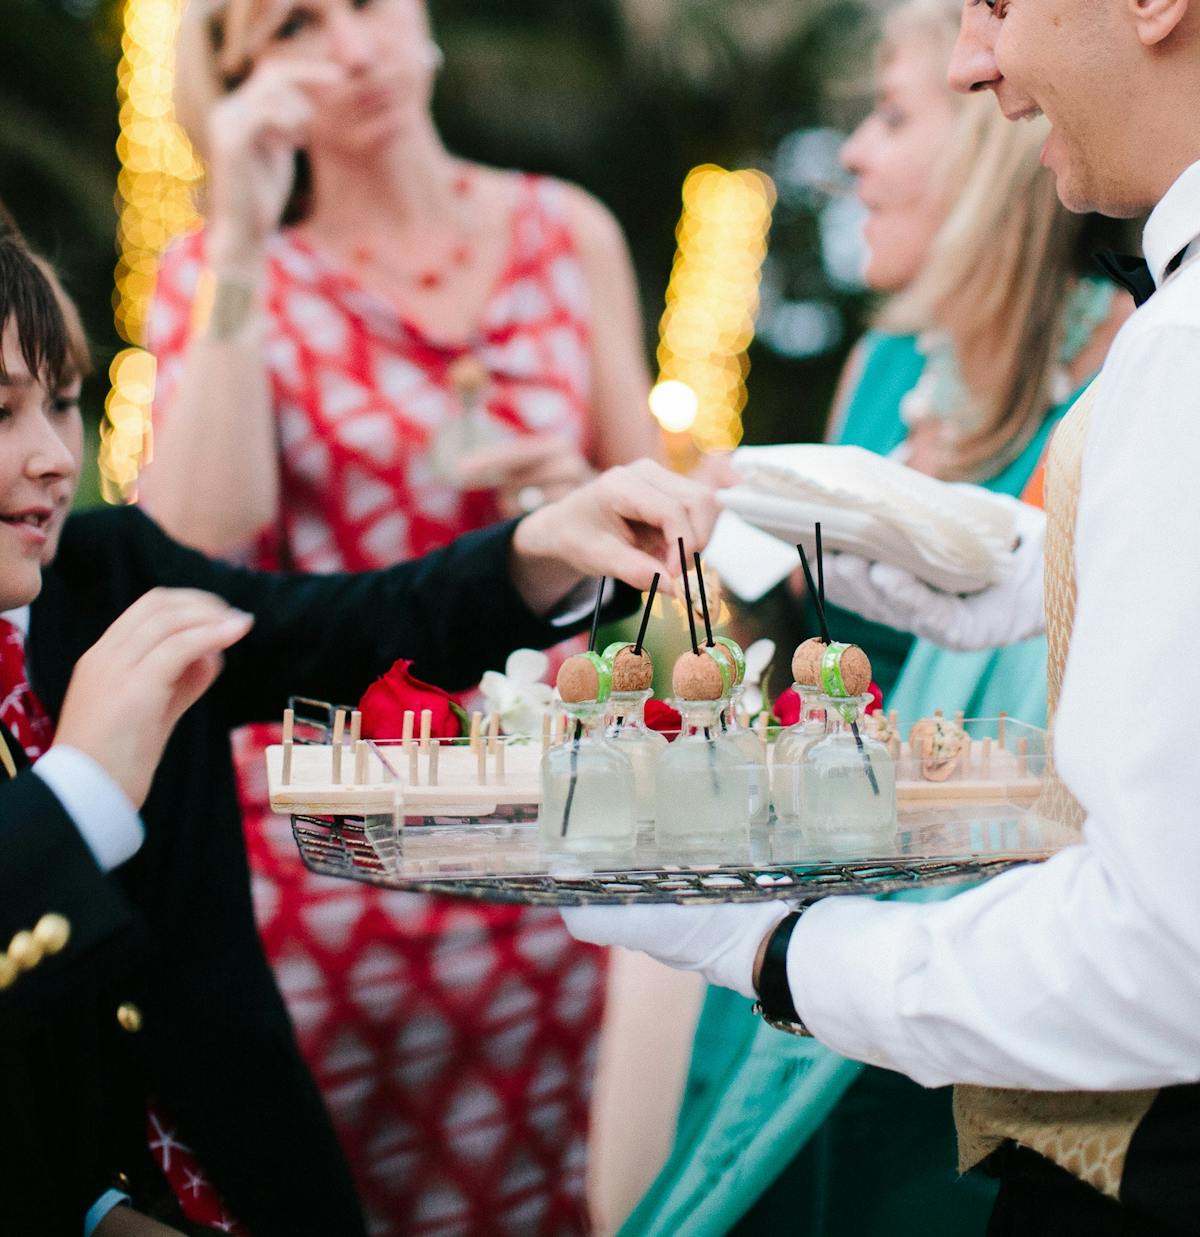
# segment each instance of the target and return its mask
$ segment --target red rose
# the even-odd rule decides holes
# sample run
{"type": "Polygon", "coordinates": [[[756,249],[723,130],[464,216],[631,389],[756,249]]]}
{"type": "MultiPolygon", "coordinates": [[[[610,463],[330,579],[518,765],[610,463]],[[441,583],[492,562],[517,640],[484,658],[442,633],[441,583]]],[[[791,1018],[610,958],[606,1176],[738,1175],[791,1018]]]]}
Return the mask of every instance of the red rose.
{"type": "Polygon", "coordinates": [[[422,682],[410,673],[411,661],[402,659],[395,662],[389,671],[373,683],[359,702],[362,719],[361,733],[364,738],[394,739],[402,736],[404,713],[412,711],[415,715],[415,725],[419,729],[421,712],[428,709],[432,715],[432,737],[454,738],[462,736],[464,716],[461,707],[444,689],[422,682]]]}
{"type": "Polygon", "coordinates": [[[872,698],[871,703],[866,706],[865,713],[868,714],[879,713],[883,711],[883,699],[882,692],[878,684],[871,680],[868,691],[872,698]]]}
{"type": "Polygon", "coordinates": [[[681,727],[681,714],[676,710],[662,701],[652,698],[645,703],[644,718],[647,727],[665,735],[672,740],[677,736],[681,727]]]}
{"type": "Polygon", "coordinates": [[[793,687],[788,687],[775,700],[772,711],[775,718],[784,726],[796,725],[800,721],[802,710],[802,698],[793,687]]]}

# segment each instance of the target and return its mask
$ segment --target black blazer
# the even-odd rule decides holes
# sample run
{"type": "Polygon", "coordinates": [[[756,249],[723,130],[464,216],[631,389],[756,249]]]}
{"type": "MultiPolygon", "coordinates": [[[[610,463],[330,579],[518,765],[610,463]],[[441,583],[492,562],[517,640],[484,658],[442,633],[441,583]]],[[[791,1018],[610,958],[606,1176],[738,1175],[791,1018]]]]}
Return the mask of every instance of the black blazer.
{"type": "MultiPolygon", "coordinates": [[[[52,716],[58,716],[74,662],[137,597],[156,585],[207,589],[257,616],[253,632],[226,655],[226,667],[211,691],[182,718],[166,749],[142,814],[147,838],[136,856],[113,874],[103,875],[57,800],[30,771],[0,786],[0,945],[48,912],[62,913],[73,925],[69,945],[0,991],[0,1234],[78,1237],[86,1208],[113,1182],[152,1192],[158,1179],[145,1150],[145,1102],[154,1095],[174,1118],[230,1206],[256,1237],[357,1237],[364,1229],[351,1180],[320,1098],[302,1061],[255,930],[228,735],[243,722],[278,718],[290,694],[352,701],[399,656],[411,657],[422,677],[451,689],[470,685],[518,646],[546,647],[568,633],[532,616],[508,582],[509,524],[470,535],[423,559],[378,572],[320,577],[252,572],[219,564],[176,544],[135,508],[73,516],[32,613],[28,650],[31,681],[52,716]]],[[[635,595],[622,589],[615,609],[631,609],[635,595]]]]}

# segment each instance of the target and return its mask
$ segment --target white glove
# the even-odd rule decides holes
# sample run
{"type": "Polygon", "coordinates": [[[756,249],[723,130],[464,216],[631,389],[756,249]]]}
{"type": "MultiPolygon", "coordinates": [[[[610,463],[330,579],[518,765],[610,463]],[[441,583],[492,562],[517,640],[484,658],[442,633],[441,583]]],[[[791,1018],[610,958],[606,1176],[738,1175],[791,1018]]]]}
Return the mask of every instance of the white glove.
{"type": "Polygon", "coordinates": [[[1013,553],[1011,568],[1005,579],[975,594],[960,596],[936,590],[902,568],[850,554],[829,555],[825,562],[826,598],[869,619],[909,632],[955,651],[974,651],[1009,645],[1044,633],[1043,556],[1045,518],[1044,511],[1013,499],[1020,542],[1013,553]]]}
{"type": "Polygon", "coordinates": [[[599,945],[616,945],[645,953],[672,968],[699,972],[711,983],[731,989],[752,1000],[756,995],[753,986],[754,959],[764,938],[793,908],[784,901],[694,907],[673,905],[564,907],[561,915],[570,933],[581,941],[599,945]]]}

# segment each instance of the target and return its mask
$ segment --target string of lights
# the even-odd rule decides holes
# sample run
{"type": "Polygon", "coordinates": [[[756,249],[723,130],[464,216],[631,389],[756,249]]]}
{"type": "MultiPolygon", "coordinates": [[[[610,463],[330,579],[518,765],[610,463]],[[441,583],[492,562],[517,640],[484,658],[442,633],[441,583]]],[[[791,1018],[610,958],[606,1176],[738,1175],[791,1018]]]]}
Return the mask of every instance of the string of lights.
{"type": "Polygon", "coordinates": [[[153,293],[156,264],[163,249],[177,235],[199,224],[193,193],[202,175],[201,165],[174,118],[172,99],[174,80],[174,44],[183,0],[126,0],[123,15],[122,57],[118,69],[119,134],[117,148],[121,168],[118,179],[118,261],[115,274],[114,309],[117,332],[131,346],[118,353],[110,366],[110,387],[101,428],[100,469],[102,492],[108,502],[125,502],[136,496],[137,475],[150,453],[150,410],[154,387],[154,358],[145,350],[147,317],[153,293]]]}
{"type": "Polygon", "coordinates": [[[752,340],[759,303],[759,285],[775,199],[774,183],[760,171],[729,171],[706,164],[690,172],[683,185],[683,211],[677,230],[677,250],[667,291],[658,351],[659,378],[650,395],[651,410],[666,432],[687,435],[702,450],[730,450],[741,441],[749,362],[746,352],[752,340]]]}

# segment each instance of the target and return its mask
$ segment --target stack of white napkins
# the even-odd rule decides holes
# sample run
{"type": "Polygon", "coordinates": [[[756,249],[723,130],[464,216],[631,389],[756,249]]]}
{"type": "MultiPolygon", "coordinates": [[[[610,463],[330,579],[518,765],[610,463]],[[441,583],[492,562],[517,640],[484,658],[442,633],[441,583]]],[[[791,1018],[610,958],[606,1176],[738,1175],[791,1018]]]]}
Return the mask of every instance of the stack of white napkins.
{"type": "MultiPolygon", "coordinates": [[[[974,593],[1006,577],[1017,539],[1014,514],[1009,503],[979,486],[942,482],[858,447],[808,444],[740,448],[731,461],[743,483],[719,494],[727,510],[791,546],[801,542],[810,553],[814,548],[814,523],[820,520],[825,549],[851,552],[902,567],[934,587],[953,593],[974,593]]],[[[720,573],[722,561],[744,561],[752,553],[750,541],[739,544],[737,522],[725,520],[707,556],[720,573]]],[[[786,565],[783,555],[775,555],[773,574],[786,565]]],[[[760,579],[747,592],[757,592],[760,579]]]]}

